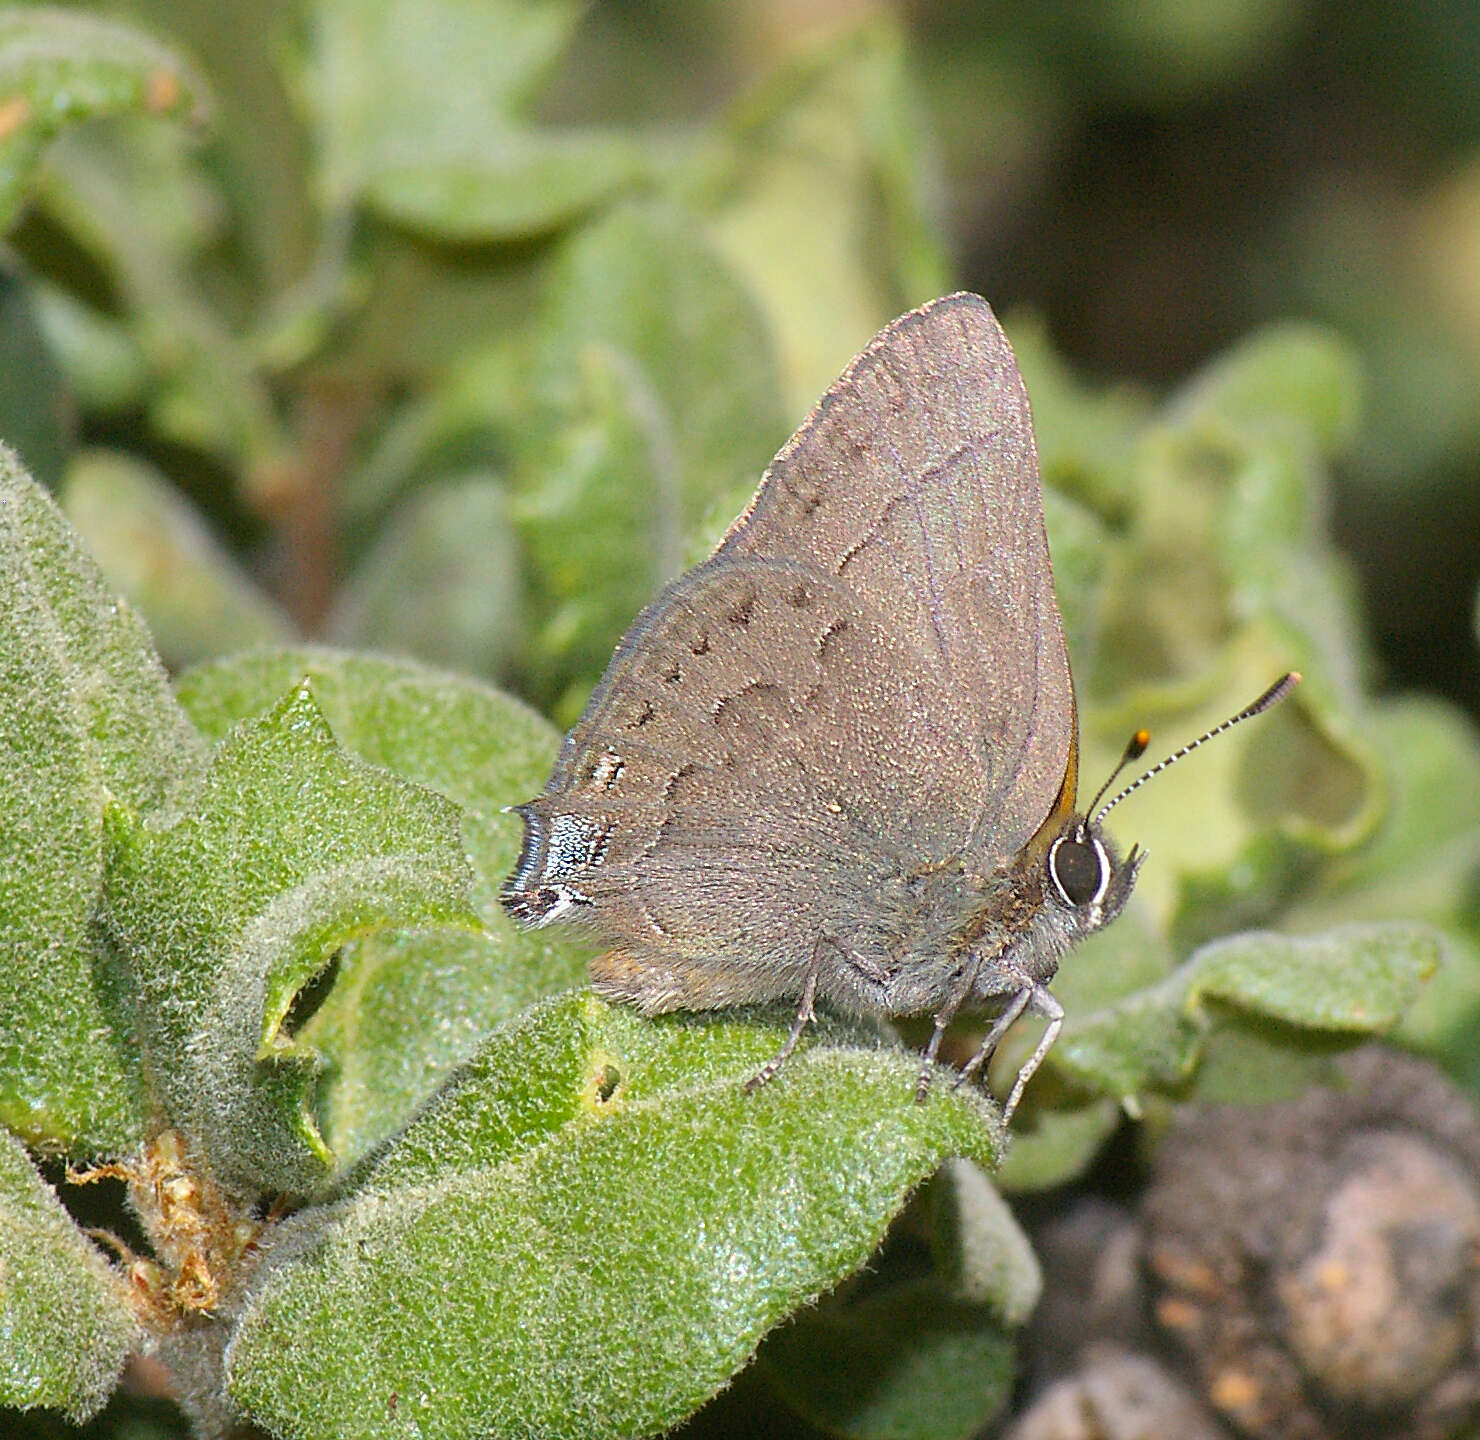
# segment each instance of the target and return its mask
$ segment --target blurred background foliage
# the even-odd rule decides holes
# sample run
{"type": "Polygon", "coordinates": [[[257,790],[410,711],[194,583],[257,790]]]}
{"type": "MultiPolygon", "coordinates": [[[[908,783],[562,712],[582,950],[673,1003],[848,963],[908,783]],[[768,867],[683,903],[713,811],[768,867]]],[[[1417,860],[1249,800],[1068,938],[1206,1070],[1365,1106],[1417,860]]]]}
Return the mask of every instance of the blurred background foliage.
{"type": "MultiPolygon", "coordinates": [[[[1223,1025],[1187,1079],[1229,967],[1248,977],[1291,973],[1291,952],[1219,957],[1206,941],[1266,921],[1311,940],[1352,921],[1424,920],[1441,931],[1447,961],[1401,1033],[1473,1088],[1480,1078],[1480,745],[1470,718],[1480,716],[1480,9],[1455,1],[1213,0],[1079,5],[652,0],[269,0],[248,12],[225,1],[138,0],[0,14],[0,432],[58,497],[115,585],[138,603],[173,670],[255,646],[315,640],[402,653],[494,680],[569,724],[632,615],[729,523],[772,454],[851,355],[895,313],[960,285],[983,292],[1006,320],[1034,400],[1059,588],[1085,714],[1086,775],[1103,774],[1128,730],[1146,721],[1171,740],[1215,722],[1291,664],[1308,676],[1298,700],[1138,796],[1134,833],[1154,851],[1132,912],[1067,965],[1058,990],[1072,1016],[1000,1178],[1005,1189],[1034,1192],[1083,1174],[1131,1098],[1149,1086],[1209,1099],[1297,1090],[1314,1076],[1278,1024],[1310,1018],[1271,982],[1252,1007],[1268,1022],[1223,1025]]],[[[896,1433],[818,1394],[793,1331],[766,1363],[832,1434],[896,1433]]],[[[960,1401],[966,1435],[1002,1402],[1006,1359],[960,1401]]],[[[959,1374],[957,1352],[943,1343],[931,1373],[959,1374]]]]}
{"type": "MultiPolygon", "coordinates": [[[[1480,708],[1473,626],[1480,537],[1480,22],[1463,3],[1329,5],[1300,0],[1162,5],[759,3],[273,3],[255,7],[249,32],[236,6],[137,0],[67,13],[116,16],[142,28],[92,39],[113,77],[73,90],[7,127],[11,249],[0,287],[1,426],[38,476],[72,491],[68,508],[126,589],[140,598],[175,664],[293,633],[406,649],[516,683],[570,717],[621,622],[715,527],[840,365],[885,318],[955,284],[978,289],[1011,318],[1033,317],[1052,352],[1088,384],[1089,437],[1265,320],[1295,316],[1329,323],[1355,348],[1368,387],[1359,430],[1333,467],[1330,527],[1356,569],[1386,684],[1419,684],[1480,708]],[[582,581],[595,558],[629,572],[593,598],[582,581]],[[630,504],[634,469],[652,504],[630,504]]],[[[4,62],[17,75],[41,41],[20,25],[4,62]]]]}

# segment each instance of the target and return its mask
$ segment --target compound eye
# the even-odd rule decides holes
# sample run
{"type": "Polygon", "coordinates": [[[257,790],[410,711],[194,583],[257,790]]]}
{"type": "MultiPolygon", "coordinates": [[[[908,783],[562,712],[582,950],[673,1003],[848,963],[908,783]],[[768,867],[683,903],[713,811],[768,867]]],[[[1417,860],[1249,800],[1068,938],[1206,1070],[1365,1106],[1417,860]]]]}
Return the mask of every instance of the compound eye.
{"type": "Polygon", "coordinates": [[[1070,835],[1059,838],[1052,848],[1049,861],[1050,873],[1061,897],[1071,906],[1083,907],[1102,898],[1109,880],[1109,863],[1103,847],[1093,838],[1082,840],[1070,835]]]}

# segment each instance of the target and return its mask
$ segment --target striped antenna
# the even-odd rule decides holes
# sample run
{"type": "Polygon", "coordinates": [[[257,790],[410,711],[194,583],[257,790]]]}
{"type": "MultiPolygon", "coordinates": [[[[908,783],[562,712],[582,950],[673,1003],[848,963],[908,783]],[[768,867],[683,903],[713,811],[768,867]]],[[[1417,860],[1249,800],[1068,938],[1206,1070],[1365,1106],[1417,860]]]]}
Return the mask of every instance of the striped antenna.
{"type": "MultiPolygon", "coordinates": [[[[1301,674],[1292,671],[1284,675],[1248,706],[1157,763],[1094,812],[1089,824],[1096,827],[1110,811],[1149,780],[1209,741],[1244,721],[1263,713],[1286,698],[1301,681],[1301,674]]],[[[1138,731],[1128,747],[1122,766],[1145,749],[1144,731],[1138,731]]]]}

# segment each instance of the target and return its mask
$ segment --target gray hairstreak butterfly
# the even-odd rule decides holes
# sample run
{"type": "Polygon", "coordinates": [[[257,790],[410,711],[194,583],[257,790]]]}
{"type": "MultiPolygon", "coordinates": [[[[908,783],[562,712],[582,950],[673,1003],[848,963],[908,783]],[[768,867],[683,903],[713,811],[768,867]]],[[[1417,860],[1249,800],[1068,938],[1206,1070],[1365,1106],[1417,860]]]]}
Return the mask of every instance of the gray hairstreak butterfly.
{"type": "MultiPolygon", "coordinates": [[[[856,357],[769,467],[753,500],[708,558],[667,586],[627,631],[538,797],[516,808],[525,825],[522,853],[501,898],[522,923],[579,922],[610,948],[591,965],[595,991],[651,1014],[786,1001],[797,1007],[787,1043],[749,1082],[753,1088],[774,1076],[823,1002],[846,1014],[934,1017],[917,1093],[923,1099],[942,1035],[961,1008],[996,1008],[998,1016],[962,1074],[974,1075],[1025,1011],[1045,1017],[1048,1028],[1011,1088],[1006,1118],[1056,1038],[1065,1013],[1047,988],[1069,948],[1120,914],[1145,856],[1120,856],[1101,828],[1107,812],[1140,783],[1212,736],[1282,700],[1300,678],[1288,674],[1245,710],[1152,769],[1106,804],[1077,809],[1078,719],[1046,539],[1042,493],[1027,396],[1006,336],[981,297],[945,296],[892,322],[856,357]]],[[[1121,766],[1143,754],[1148,736],[1136,734],[1121,766]]]]}

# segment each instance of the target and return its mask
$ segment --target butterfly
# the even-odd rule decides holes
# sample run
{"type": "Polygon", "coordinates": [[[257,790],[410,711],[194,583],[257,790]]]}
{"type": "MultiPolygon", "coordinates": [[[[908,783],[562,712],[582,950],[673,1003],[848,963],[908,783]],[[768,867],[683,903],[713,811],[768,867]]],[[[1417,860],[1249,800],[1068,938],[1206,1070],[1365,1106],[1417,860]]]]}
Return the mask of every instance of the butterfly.
{"type": "MultiPolygon", "coordinates": [[[[709,557],[664,588],[627,631],[537,797],[514,808],[525,824],[521,854],[500,895],[507,912],[526,926],[574,921],[608,947],[590,967],[596,992],[650,1014],[782,1002],[796,1005],[786,1044],[747,1084],[766,1084],[796,1047],[820,1002],[850,1016],[934,1017],[915,1093],[924,1099],[942,1037],[960,1009],[995,1008],[997,1017],[961,1074],[968,1079],[985,1064],[1009,1026],[1030,1011],[1048,1022],[1003,1107],[1007,1120],[1059,1033],[1065,1013],[1048,988],[1066,952],[1121,913],[1145,857],[1134,848],[1123,859],[1101,826],[1110,805],[1076,810],[1079,720],[1054,586],[1029,401],[1008,340],[984,299],[958,292],[894,320],[853,360],[769,466],[755,496],[709,557]]],[[[1203,740],[1282,699],[1299,677],[1289,675],[1203,740]]],[[[1122,764],[1144,752],[1145,732],[1137,733],[1122,764]]]]}

